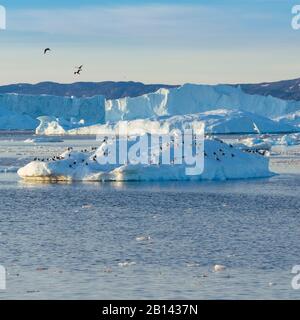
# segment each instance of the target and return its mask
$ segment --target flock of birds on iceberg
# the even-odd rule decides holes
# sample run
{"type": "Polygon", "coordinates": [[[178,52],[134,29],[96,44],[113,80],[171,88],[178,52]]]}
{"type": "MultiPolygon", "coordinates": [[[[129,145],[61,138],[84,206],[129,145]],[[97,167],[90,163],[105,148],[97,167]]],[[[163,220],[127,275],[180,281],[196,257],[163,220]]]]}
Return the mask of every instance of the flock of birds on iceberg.
{"type": "MultiPolygon", "coordinates": [[[[187,166],[184,162],[184,155],[182,155],[181,163],[175,156],[177,150],[183,148],[184,144],[184,140],[179,143],[171,139],[171,143],[161,144],[158,149],[158,153],[152,153],[148,164],[138,162],[114,163],[113,164],[100,160],[108,157],[110,152],[108,146],[112,143],[105,138],[102,142],[100,148],[92,147],[88,149],[77,151],[70,147],[63,153],[49,158],[36,158],[18,171],[19,176],[25,179],[44,180],[59,181],[64,180],[97,181],[147,181],[170,180],[220,180],[246,178],[265,177],[272,175],[268,167],[268,159],[258,150],[242,150],[217,138],[211,137],[205,137],[203,154],[204,160],[204,170],[200,175],[194,176],[187,175],[185,170],[187,166]],[[170,163],[166,164],[162,162],[162,157],[165,152],[170,153],[170,163]]],[[[193,138],[192,148],[200,149],[196,139],[193,138]]],[[[128,143],[133,145],[136,139],[131,137],[128,143]]],[[[121,143],[117,139],[116,143],[121,143]]]]}

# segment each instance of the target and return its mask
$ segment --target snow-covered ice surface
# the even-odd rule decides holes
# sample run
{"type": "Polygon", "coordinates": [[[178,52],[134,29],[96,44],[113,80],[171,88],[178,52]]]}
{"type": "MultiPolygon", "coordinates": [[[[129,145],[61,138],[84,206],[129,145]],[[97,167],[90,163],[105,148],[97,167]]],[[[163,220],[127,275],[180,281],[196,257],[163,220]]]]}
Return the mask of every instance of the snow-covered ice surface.
{"type": "MultiPolygon", "coordinates": [[[[83,152],[68,150],[52,159],[36,159],[20,169],[18,172],[19,176],[25,179],[62,181],[60,180],[91,181],[157,181],[180,180],[216,180],[241,179],[267,177],[273,175],[269,170],[269,159],[259,154],[250,154],[225,143],[218,139],[206,139],[204,143],[204,171],[199,175],[187,175],[186,170],[187,166],[184,161],[182,164],[176,164],[177,160],[175,156],[182,148],[182,144],[175,140],[171,145],[169,149],[167,145],[161,144],[162,151],[158,150],[156,156],[158,161],[150,162],[146,164],[135,163],[121,164],[105,164],[108,154],[104,156],[109,150],[106,142],[103,143],[97,151],[83,152]],[[160,163],[159,157],[164,153],[170,154],[170,163],[166,164],[160,163]]],[[[128,151],[136,141],[133,139],[128,142],[128,151]]],[[[118,141],[111,141],[111,147],[115,142],[118,150],[118,141]]],[[[194,146],[195,152],[198,147],[194,146]]],[[[193,145],[198,143],[193,141],[193,145]]]]}
{"type": "MultiPolygon", "coordinates": [[[[300,146],[274,145],[271,150],[270,161],[271,170],[280,174],[269,178],[222,181],[197,181],[119,182],[44,183],[19,179],[16,172],[0,173],[0,246],[1,258],[7,270],[7,291],[0,291],[1,299],[162,299],[286,299],[299,298],[299,293],[291,288],[292,266],[299,263],[300,241],[299,229],[300,155],[300,146]],[[227,268],[221,272],[213,272],[214,265],[223,265],[227,268]],[[136,239],[150,239],[143,242],[136,239]]],[[[98,146],[100,142],[88,137],[65,137],[62,143],[46,143],[32,144],[24,141],[35,137],[27,134],[0,134],[0,168],[21,167],[36,157],[45,158],[63,153],[67,147],[73,146],[75,151],[98,146]]],[[[229,143],[252,136],[222,136],[229,143]]],[[[281,135],[267,137],[277,140],[281,135]]],[[[261,140],[260,134],[253,137],[261,140]]]]}
{"type": "Polygon", "coordinates": [[[288,132],[296,130],[287,124],[280,124],[267,118],[250,113],[236,110],[219,109],[202,113],[181,115],[169,117],[168,116],[154,117],[147,119],[139,119],[128,121],[119,121],[114,123],[98,124],[90,126],[82,126],[75,128],[70,127],[70,125],[49,117],[39,117],[40,124],[36,130],[36,134],[53,135],[84,135],[107,134],[116,134],[120,126],[126,122],[128,129],[128,134],[133,135],[152,133],[159,130],[164,132],[168,132],[174,129],[178,129],[182,130],[195,121],[201,121],[205,123],[205,132],[217,134],[232,133],[275,133],[288,132]]]}

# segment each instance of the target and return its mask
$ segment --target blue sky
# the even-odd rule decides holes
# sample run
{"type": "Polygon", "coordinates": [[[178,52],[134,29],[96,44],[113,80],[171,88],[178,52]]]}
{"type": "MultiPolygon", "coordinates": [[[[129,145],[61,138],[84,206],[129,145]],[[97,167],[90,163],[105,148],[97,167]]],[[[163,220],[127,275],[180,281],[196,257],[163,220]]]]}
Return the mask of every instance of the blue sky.
{"type": "Polygon", "coordinates": [[[291,28],[291,8],[298,2],[286,0],[200,0],[177,1],[163,0],[150,1],[122,0],[109,1],[93,0],[82,1],[78,0],[42,0],[0,0],[0,4],[7,8],[7,30],[0,32],[0,83],[29,82],[33,83],[48,80],[61,82],[118,80],[131,80],[149,83],[160,82],[181,84],[186,82],[210,83],[256,82],[300,77],[300,30],[296,31],[291,28]],[[73,77],[73,67],[84,63],[85,69],[80,78],[73,77]],[[41,54],[44,47],[52,47],[52,53],[46,57],[41,54]]]}

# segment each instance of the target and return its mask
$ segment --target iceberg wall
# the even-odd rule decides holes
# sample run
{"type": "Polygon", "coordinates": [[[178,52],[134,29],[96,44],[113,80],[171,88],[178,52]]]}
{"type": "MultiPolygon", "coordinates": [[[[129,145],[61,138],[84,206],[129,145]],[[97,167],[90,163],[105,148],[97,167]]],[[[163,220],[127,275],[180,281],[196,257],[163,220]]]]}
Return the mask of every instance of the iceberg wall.
{"type": "Polygon", "coordinates": [[[154,116],[168,116],[190,114],[209,111],[222,108],[242,110],[270,118],[278,117],[282,115],[300,110],[300,101],[289,101],[283,100],[269,96],[263,96],[246,94],[238,87],[234,87],[227,85],[206,85],[186,84],[178,88],[170,89],[161,89],[154,93],[147,94],[136,98],[125,98],[114,100],[108,100],[106,103],[106,121],[133,120],[140,118],[148,118],[154,116]]]}
{"type": "MultiPolygon", "coordinates": [[[[11,114],[21,117],[27,116],[29,122],[29,118],[34,121],[35,125],[34,130],[39,122],[35,119],[41,116],[53,116],[58,118],[62,118],[68,121],[72,121],[72,119],[76,119],[78,121],[83,120],[86,125],[89,125],[97,123],[103,123],[105,120],[105,98],[102,96],[97,96],[89,98],[62,97],[46,95],[41,95],[37,96],[33,95],[3,94],[0,97],[0,114],[3,116],[11,114]]],[[[11,123],[10,129],[19,129],[17,119],[16,119],[16,124],[11,123]]],[[[5,128],[1,127],[1,129],[9,129],[5,128]]]]}
{"type": "MultiPolygon", "coordinates": [[[[104,96],[98,96],[81,98],[44,95],[31,95],[5,94],[0,95],[0,129],[35,129],[38,125],[37,117],[50,117],[54,126],[56,119],[60,123],[70,123],[69,129],[116,122],[124,120],[128,121],[153,118],[179,116],[203,113],[218,109],[237,110],[276,120],[280,117],[300,111],[300,101],[287,101],[272,97],[246,94],[240,88],[227,85],[206,85],[186,84],[180,87],[169,89],[161,89],[156,92],[133,98],[125,98],[105,101],[104,96]]],[[[249,131],[249,123],[245,130],[239,126],[234,131],[249,131]]],[[[289,125],[288,121],[281,121],[281,125],[289,125]]],[[[40,127],[38,131],[42,134],[43,128],[40,127]]],[[[66,125],[62,125],[62,129],[66,129],[66,125]]]]}

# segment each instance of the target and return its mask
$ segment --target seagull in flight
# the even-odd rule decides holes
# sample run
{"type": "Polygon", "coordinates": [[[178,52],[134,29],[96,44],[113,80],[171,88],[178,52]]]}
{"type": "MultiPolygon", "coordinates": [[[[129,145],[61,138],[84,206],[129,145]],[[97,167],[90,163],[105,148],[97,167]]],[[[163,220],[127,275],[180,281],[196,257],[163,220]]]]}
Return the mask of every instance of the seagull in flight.
{"type": "Polygon", "coordinates": [[[80,66],[75,68],[77,68],[77,71],[74,72],[74,75],[80,75],[82,71],[83,65],[80,66]]]}
{"type": "Polygon", "coordinates": [[[51,49],[49,48],[47,48],[44,50],[44,54],[46,54],[46,53],[51,51],[51,49]]]}

